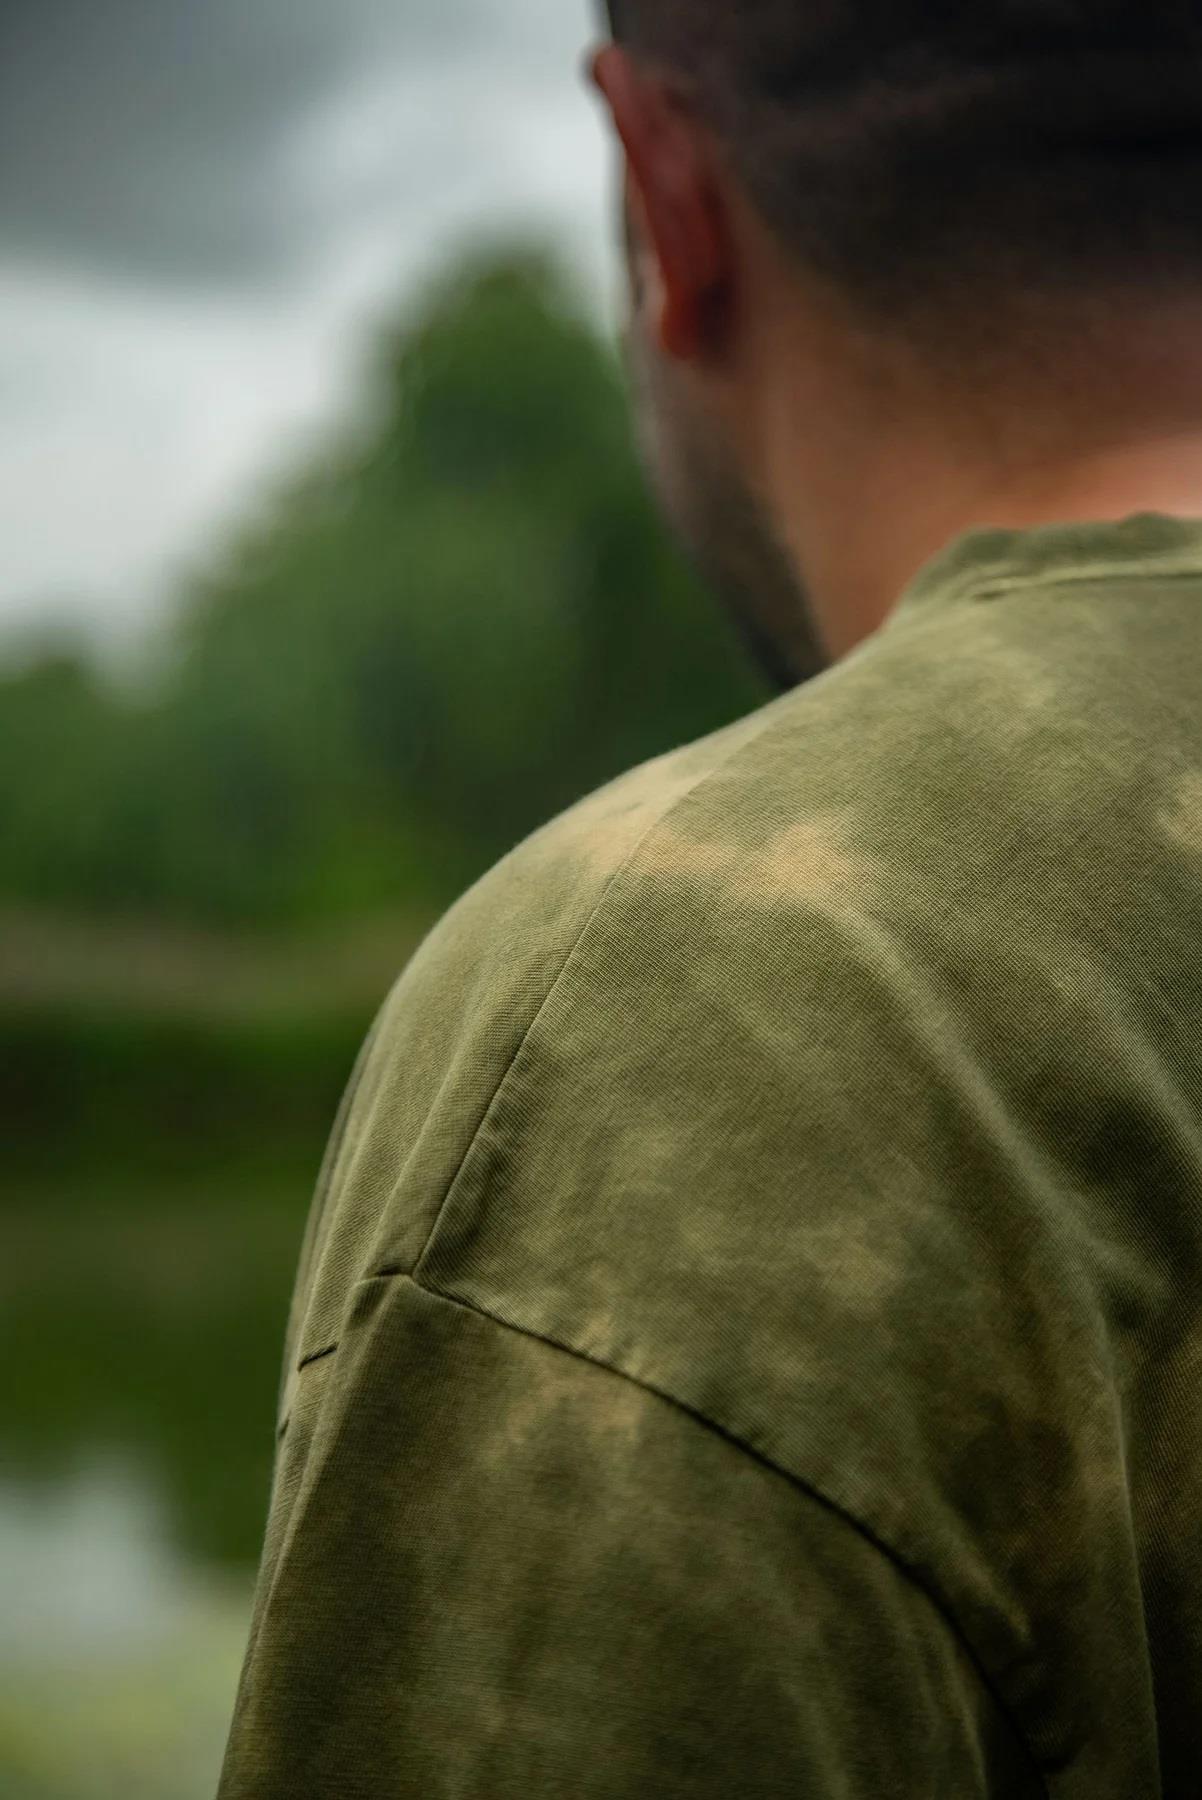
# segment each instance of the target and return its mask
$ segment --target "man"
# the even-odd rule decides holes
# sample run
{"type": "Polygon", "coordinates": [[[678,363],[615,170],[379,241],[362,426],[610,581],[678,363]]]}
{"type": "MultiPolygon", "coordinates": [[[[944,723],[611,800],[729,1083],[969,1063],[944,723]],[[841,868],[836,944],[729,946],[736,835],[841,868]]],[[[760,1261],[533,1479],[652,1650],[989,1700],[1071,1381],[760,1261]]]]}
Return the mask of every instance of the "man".
{"type": "Polygon", "coordinates": [[[220,1799],[664,1800],[668,1797],[1138,1800],[1202,1792],[1202,228],[1202,45],[1196,11],[1168,0],[627,0],[592,68],[623,146],[633,305],[627,346],[648,465],[667,512],[732,606],[781,693],[755,715],[626,775],[532,836],[456,904],[397,979],[356,1065],[319,1181],[289,1324],[275,1489],[220,1799]]]}

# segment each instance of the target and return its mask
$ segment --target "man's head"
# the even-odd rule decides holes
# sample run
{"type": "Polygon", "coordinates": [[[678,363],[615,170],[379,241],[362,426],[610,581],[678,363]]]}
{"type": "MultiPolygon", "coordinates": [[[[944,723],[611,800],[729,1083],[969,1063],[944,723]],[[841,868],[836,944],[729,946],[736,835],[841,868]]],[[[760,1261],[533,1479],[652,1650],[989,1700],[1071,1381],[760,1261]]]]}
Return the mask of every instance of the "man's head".
{"type": "Polygon", "coordinates": [[[1013,375],[1082,363],[1115,322],[1159,298],[1202,293],[1202,9],[1189,0],[761,0],[610,0],[613,39],[592,63],[625,151],[625,211],[632,308],[625,342],[645,460],[669,518],[730,605],[767,673],[783,689],[830,665],[832,636],[807,590],[805,544],[784,518],[775,450],[806,408],[810,434],[848,429],[823,386],[824,355],[855,371],[859,425],[912,403],[920,372],[932,392],[1016,393],[1013,375]]]}

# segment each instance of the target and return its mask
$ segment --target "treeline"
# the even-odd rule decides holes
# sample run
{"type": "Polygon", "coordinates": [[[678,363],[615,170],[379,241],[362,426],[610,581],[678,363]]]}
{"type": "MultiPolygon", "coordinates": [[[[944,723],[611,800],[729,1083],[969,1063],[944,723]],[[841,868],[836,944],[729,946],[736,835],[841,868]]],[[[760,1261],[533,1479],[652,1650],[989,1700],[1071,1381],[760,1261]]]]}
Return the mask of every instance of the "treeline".
{"type": "Polygon", "coordinates": [[[452,271],[404,329],[381,332],[370,368],[373,416],[294,474],[177,595],[154,688],[139,699],[115,691],[81,653],[60,651],[0,678],[0,901],[265,927],[323,922],[404,900],[443,906],[536,826],[621,770],[727,723],[769,697],[716,603],[699,590],[659,523],[636,462],[620,369],[549,262],[526,253],[452,271]]]}

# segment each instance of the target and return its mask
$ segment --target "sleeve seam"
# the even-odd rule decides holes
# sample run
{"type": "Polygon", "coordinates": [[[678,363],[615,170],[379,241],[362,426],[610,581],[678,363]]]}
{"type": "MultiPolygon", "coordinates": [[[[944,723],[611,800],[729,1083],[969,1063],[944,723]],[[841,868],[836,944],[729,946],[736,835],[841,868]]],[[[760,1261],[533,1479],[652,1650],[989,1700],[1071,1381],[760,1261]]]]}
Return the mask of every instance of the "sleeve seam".
{"type": "Polygon", "coordinates": [[[674,797],[651,821],[605,880],[595,902],[529,1022],[525,1026],[455,1168],[413,1268],[415,1276],[425,1262],[472,1153],[501,1098],[524,1048],[570,972],[584,941],[602,911],[617,881],[628,872],[651,837],[673,816],[677,809],[721,772],[725,771],[748,747],[770,729],[775,719],[774,703],[770,702],[758,730],[738,743],[674,797]]]}
{"type": "MultiPolygon", "coordinates": [[[[1021,1726],[953,1612],[936,1587],[918,1575],[899,1552],[854,1513],[824,1493],[821,1488],[773,1461],[770,1457],[673,1394],[573,1346],[545,1336],[527,1326],[516,1325],[462,1297],[428,1286],[407,1269],[385,1268],[367,1277],[363,1281],[406,1280],[430,1297],[474,1313],[496,1325],[571,1356],[635,1386],[685,1414],[696,1423],[723,1439],[735,1450],[784,1480],[797,1492],[833,1513],[884,1557],[908,1585],[923,1596],[962,1651],[995,1709],[1009,1728],[1027,1760],[1046,1800],[1050,1799],[1045,1773],[1021,1726]]],[[[339,1346],[335,1344],[305,1359],[310,1363],[335,1352],[339,1346]]]]}

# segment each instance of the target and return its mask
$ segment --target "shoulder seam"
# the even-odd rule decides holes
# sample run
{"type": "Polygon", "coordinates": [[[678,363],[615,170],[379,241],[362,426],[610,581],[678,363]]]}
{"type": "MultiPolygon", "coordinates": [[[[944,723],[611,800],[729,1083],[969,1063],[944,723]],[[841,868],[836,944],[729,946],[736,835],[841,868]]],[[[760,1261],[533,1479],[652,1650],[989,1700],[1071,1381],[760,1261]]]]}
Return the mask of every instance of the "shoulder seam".
{"type": "MultiPolygon", "coordinates": [[[[460,1178],[527,1042],[567,976],[586,937],[603,909],[613,887],[630,868],[649,839],[671,818],[678,808],[761,737],[775,721],[775,715],[764,720],[760,729],[741,741],[680,793],[654,818],[606,878],[595,902],[533,1015],[523,1031],[485,1106],[460,1159],[451,1175],[429,1231],[414,1264],[414,1279],[428,1255],[460,1178]]],[[[777,703],[768,702],[769,709],[777,703]]]]}
{"type": "MultiPolygon", "coordinates": [[[[673,1394],[569,1344],[503,1318],[458,1295],[451,1294],[418,1280],[410,1270],[387,1267],[363,1279],[407,1281],[426,1295],[486,1319],[493,1324],[568,1355],[633,1386],[681,1412],[737,1451],[785,1481],[797,1492],[834,1514],[885,1558],[910,1587],[920,1592],[964,1653],[994,1707],[1010,1729],[1046,1797],[1050,1798],[1045,1773],[1011,1707],[1007,1704],[948,1603],[931,1583],[919,1576],[903,1556],[854,1513],[824,1493],[821,1488],[781,1466],[763,1452],[673,1394]]],[[[336,1343],[317,1355],[324,1358],[339,1348],[336,1343]]]]}
{"type": "Polygon", "coordinates": [[[1140,584],[1186,580],[1202,582],[1202,569],[1191,567],[1176,567],[1117,570],[1098,563],[1059,573],[1019,573],[965,582],[962,588],[948,590],[953,598],[990,599],[1009,593],[1072,585],[1097,586],[1105,583],[1140,584]]]}

